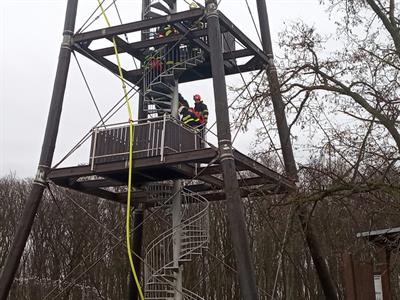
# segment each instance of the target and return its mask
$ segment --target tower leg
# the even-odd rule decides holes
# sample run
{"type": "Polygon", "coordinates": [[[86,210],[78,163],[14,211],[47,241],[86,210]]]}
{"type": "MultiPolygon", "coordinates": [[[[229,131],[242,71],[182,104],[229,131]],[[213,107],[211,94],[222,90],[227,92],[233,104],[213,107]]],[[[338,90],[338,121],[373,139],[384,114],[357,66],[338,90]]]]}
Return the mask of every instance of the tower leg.
{"type": "Polygon", "coordinates": [[[31,230],[32,225],[46,185],[47,175],[52,162],[59,125],[63,101],[71,54],[71,38],[74,32],[77,6],[78,0],[68,0],[63,36],[63,40],[60,50],[58,64],[51,102],[40,159],[36,176],[33,183],[32,189],[25,204],[15,237],[8,254],[0,279],[0,299],[3,300],[7,299],[12,284],[20,262],[21,257],[31,230]]]}
{"type": "Polygon", "coordinates": [[[292,180],[297,180],[297,170],[293,153],[289,129],[285,113],[285,109],[280,90],[280,85],[275,65],[274,64],[272,46],[265,0],[257,0],[257,5],[259,17],[260,29],[262,39],[263,49],[269,60],[268,65],[266,69],[268,77],[268,82],[270,87],[271,97],[278,130],[286,172],[292,180]]]}
{"type": "MultiPolygon", "coordinates": [[[[272,45],[269,26],[267,10],[265,0],[257,0],[257,6],[264,53],[269,57],[269,62],[266,68],[271,95],[282,151],[283,158],[286,172],[291,179],[297,180],[298,176],[290,138],[290,133],[285,114],[285,109],[280,90],[280,85],[276,68],[274,64],[272,45]]],[[[316,236],[314,228],[308,219],[308,212],[305,206],[299,206],[297,215],[300,221],[305,238],[311,255],[326,299],[334,300],[338,299],[336,289],[329,271],[328,267],[322,254],[321,247],[316,236]]]]}
{"type": "Polygon", "coordinates": [[[217,122],[217,130],[220,155],[228,213],[230,232],[236,260],[242,298],[248,300],[258,299],[256,285],[254,268],[251,260],[249,242],[245,222],[243,205],[241,199],[232,147],[227,98],[225,77],[223,59],[221,45],[222,38],[221,34],[216,0],[206,0],[206,7],[209,43],[211,52],[211,62],[217,122]]]}

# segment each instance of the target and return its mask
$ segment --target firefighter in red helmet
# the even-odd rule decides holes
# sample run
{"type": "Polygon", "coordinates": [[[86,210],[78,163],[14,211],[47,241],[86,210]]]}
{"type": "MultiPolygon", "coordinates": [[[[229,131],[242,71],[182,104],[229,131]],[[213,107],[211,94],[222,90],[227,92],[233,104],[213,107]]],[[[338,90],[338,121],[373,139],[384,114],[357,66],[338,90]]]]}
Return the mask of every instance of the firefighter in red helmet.
{"type": "Polygon", "coordinates": [[[193,108],[189,107],[189,103],[185,100],[181,94],[180,93],[178,94],[179,98],[179,107],[178,111],[181,116],[182,114],[181,120],[183,123],[193,128],[198,128],[202,125],[198,115],[194,110],[193,108]]]}
{"type": "Polygon", "coordinates": [[[200,95],[199,94],[195,94],[193,97],[193,99],[195,103],[194,110],[199,113],[202,117],[204,121],[203,120],[204,128],[206,125],[208,120],[208,116],[209,114],[207,105],[203,102],[200,95]]]}

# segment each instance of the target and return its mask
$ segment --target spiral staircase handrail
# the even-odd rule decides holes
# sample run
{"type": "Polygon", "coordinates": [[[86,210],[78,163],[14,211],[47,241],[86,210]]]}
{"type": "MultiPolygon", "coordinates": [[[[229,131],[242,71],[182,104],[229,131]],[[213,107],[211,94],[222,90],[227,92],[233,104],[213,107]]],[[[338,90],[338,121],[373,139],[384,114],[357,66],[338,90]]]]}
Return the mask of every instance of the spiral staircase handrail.
{"type": "MultiPolygon", "coordinates": [[[[199,212],[188,219],[185,220],[181,223],[183,223],[187,226],[191,224],[191,223],[185,224],[193,219],[194,219],[198,216],[201,216],[205,210],[206,211],[207,211],[209,207],[209,203],[207,199],[197,193],[192,193],[194,194],[198,196],[199,196],[200,203],[206,203],[206,206],[199,212]]],[[[154,242],[159,239],[161,240],[166,237],[173,234],[175,228],[176,229],[178,227],[182,227],[183,226],[182,224],[171,228],[165,232],[162,233],[150,242],[148,247],[150,247],[153,243],[154,242]]],[[[188,194],[184,192],[184,196],[188,196],[188,194]]],[[[194,198],[194,196],[193,195],[189,195],[189,196],[194,198]]]]}
{"type": "MultiPolygon", "coordinates": [[[[146,287],[150,288],[151,285],[166,284],[171,288],[173,288],[173,281],[169,280],[169,278],[162,276],[167,274],[167,269],[173,267],[173,260],[169,259],[167,256],[171,255],[170,248],[172,244],[172,239],[175,232],[179,229],[184,233],[186,229],[189,233],[194,231],[188,228],[192,226],[199,226],[197,230],[202,233],[197,236],[189,236],[189,238],[196,238],[195,240],[189,243],[190,247],[184,247],[179,255],[179,259],[184,259],[190,255],[196,253],[196,250],[203,248],[208,241],[208,226],[206,226],[206,230],[202,229],[202,225],[208,225],[208,214],[209,203],[207,199],[197,193],[194,193],[185,189],[182,193],[184,200],[182,205],[195,204],[203,205],[194,214],[187,218],[184,218],[184,213],[182,216],[182,221],[180,225],[169,229],[163,233],[157,236],[154,240],[150,242],[146,250],[146,261],[149,266],[148,266],[145,278],[146,287]],[[157,257],[159,253],[166,254],[162,257],[157,257]]],[[[184,288],[182,292],[186,295],[184,299],[192,299],[197,300],[204,299],[192,292],[184,288]]],[[[146,289],[146,293],[151,293],[151,290],[146,289]]],[[[154,292],[160,292],[158,289],[154,292]]]]}

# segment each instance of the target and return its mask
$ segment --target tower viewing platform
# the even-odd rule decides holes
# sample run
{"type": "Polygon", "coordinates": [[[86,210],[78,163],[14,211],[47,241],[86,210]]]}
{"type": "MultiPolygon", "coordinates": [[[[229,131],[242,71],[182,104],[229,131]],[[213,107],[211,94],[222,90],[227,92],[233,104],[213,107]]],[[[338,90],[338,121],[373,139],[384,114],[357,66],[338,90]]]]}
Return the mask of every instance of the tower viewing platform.
{"type": "MultiPolygon", "coordinates": [[[[148,119],[144,122],[135,122],[133,138],[133,185],[135,189],[133,196],[134,203],[152,203],[144,189],[146,183],[152,183],[178,179],[193,179],[186,189],[199,193],[210,201],[221,200],[225,199],[221,174],[219,151],[217,147],[202,140],[196,130],[165,114],[163,117],[148,119]]],[[[71,167],[52,169],[48,178],[58,185],[110,200],[120,202],[126,202],[126,191],[120,187],[126,187],[128,179],[129,129],[128,124],[115,124],[109,126],[105,129],[101,127],[93,129],[90,155],[88,164],[71,167]]],[[[293,182],[281,175],[240,152],[234,149],[234,157],[240,178],[239,182],[243,198],[252,193],[263,193],[268,194],[283,193],[295,187],[293,182]]]]}

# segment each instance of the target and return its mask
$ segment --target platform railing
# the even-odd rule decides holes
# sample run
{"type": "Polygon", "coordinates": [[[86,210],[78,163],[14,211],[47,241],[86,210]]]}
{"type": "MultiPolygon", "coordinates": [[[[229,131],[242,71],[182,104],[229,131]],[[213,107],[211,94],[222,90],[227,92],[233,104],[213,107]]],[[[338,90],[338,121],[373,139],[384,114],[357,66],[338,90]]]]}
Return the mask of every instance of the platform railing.
{"type": "MultiPolygon", "coordinates": [[[[186,151],[197,150],[203,147],[200,137],[195,129],[189,127],[165,113],[164,116],[156,118],[143,120],[133,121],[133,149],[132,153],[134,159],[139,158],[160,156],[160,161],[164,161],[165,155],[168,154],[186,151]]],[[[129,123],[119,123],[107,126],[107,128],[101,127],[97,127],[92,130],[92,141],[90,155],[90,163],[93,171],[97,163],[101,163],[119,161],[128,159],[129,151],[129,123]]]]}

